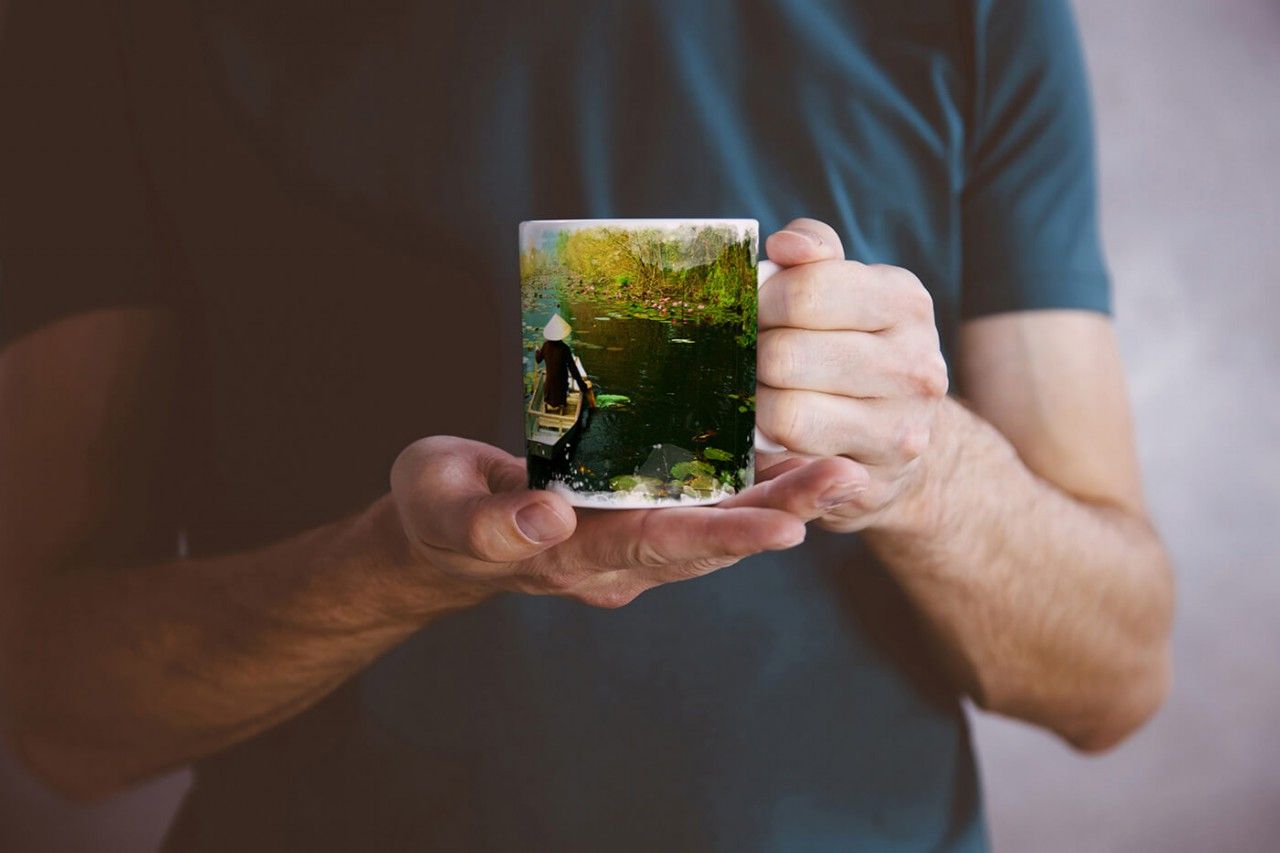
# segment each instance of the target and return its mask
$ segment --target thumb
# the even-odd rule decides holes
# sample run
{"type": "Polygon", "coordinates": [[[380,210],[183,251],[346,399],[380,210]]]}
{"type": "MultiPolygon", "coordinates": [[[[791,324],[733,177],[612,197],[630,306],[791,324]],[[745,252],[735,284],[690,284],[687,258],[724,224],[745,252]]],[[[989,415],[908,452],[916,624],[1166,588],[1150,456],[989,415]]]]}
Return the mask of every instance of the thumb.
{"type": "Polygon", "coordinates": [[[561,496],[520,486],[525,480],[524,461],[483,443],[452,437],[435,437],[417,442],[401,454],[392,470],[392,488],[405,532],[417,546],[452,552],[486,562],[505,563],[523,561],[571,536],[577,524],[572,507],[561,496]]]}
{"type": "Polygon", "coordinates": [[[769,259],[783,267],[826,260],[843,260],[845,256],[840,237],[832,227],[815,219],[800,218],[791,221],[787,226],[769,236],[766,242],[766,252],[769,259]]]}

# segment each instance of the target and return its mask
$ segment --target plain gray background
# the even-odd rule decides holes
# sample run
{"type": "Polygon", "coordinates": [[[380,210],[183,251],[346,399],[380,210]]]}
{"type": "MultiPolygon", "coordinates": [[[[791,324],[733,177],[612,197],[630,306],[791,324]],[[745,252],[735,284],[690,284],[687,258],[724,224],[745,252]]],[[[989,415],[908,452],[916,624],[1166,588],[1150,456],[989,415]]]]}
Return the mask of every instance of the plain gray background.
{"type": "MultiPolygon", "coordinates": [[[[1118,750],[1100,758],[1080,758],[1040,731],[987,716],[975,719],[991,824],[997,851],[1215,851],[1280,849],[1280,581],[1276,528],[1280,520],[1280,248],[1280,2],[1269,0],[1078,0],[1077,7],[1091,72],[1099,137],[1104,232],[1117,293],[1117,320],[1130,379],[1150,507],[1176,561],[1180,587],[1174,694],[1154,722],[1118,750]]],[[[21,776],[8,758],[0,754],[0,851],[153,851],[188,781],[182,773],[92,808],[66,806],[21,776]]]]}

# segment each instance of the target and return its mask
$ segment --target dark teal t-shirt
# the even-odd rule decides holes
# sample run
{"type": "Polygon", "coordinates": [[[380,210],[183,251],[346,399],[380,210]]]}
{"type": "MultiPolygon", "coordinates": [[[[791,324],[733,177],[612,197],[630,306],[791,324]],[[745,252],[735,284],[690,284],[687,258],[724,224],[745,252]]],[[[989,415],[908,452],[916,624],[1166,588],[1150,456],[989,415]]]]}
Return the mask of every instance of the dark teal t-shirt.
{"type": "MultiPolygon", "coordinates": [[[[519,449],[517,222],[536,218],[709,216],[758,218],[765,234],[799,215],[820,218],[841,232],[849,258],[907,266],[931,289],[948,356],[961,320],[998,312],[1058,308],[1109,311],[1109,293],[1096,231],[1091,124],[1075,28],[1064,0],[596,0],[589,2],[136,0],[83,10],[66,0],[15,0],[0,48],[0,125],[0,169],[8,191],[0,200],[0,333],[8,340],[68,314],[113,305],[160,304],[180,313],[189,347],[186,441],[197,463],[183,468],[182,520],[192,554],[250,548],[346,515],[383,493],[394,453],[418,436],[449,432],[519,449]],[[50,69],[44,45],[56,43],[75,60],[50,69]]],[[[647,593],[621,611],[596,610],[568,600],[510,595],[436,621],[307,713],[201,763],[170,843],[172,850],[978,850],[987,845],[966,720],[897,584],[854,537],[813,531],[805,546],[647,593]]]]}

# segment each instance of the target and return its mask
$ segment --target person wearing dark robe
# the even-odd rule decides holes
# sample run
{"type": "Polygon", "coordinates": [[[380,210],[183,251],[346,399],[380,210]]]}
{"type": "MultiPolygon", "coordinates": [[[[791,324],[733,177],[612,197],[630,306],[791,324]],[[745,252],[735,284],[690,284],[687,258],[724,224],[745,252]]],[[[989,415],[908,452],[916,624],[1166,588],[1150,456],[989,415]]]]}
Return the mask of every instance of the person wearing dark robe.
{"type": "Polygon", "coordinates": [[[550,320],[544,330],[544,342],[535,353],[535,361],[546,364],[546,381],[544,387],[544,408],[549,413],[562,413],[566,405],[570,375],[581,390],[584,398],[591,409],[595,409],[594,395],[578,368],[571,349],[564,339],[572,329],[557,313],[550,320]]]}

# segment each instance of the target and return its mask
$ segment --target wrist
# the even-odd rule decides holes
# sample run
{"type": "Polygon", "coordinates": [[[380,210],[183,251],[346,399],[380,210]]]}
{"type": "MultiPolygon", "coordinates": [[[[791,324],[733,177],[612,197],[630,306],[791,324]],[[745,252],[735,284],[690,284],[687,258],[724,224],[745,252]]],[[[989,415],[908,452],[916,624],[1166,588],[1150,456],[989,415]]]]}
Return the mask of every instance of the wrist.
{"type": "Polygon", "coordinates": [[[949,396],[939,402],[928,447],[918,459],[901,492],[868,530],[918,537],[933,537],[941,534],[947,523],[947,484],[954,482],[956,469],[971,415],[959,402],[949,396]]]}
{"type": "Polygon", "coordinates": [[[387,494],[375,501],[357,520],[361,538],[367,543],[368,550],[377,569],[379,588],[384,597],[387,611],[422,621],[450,612],[474,606],[497,594],[498,590],[478,582],[449,575],[423,556],[408,539],[391,495],[387,494]]]}

